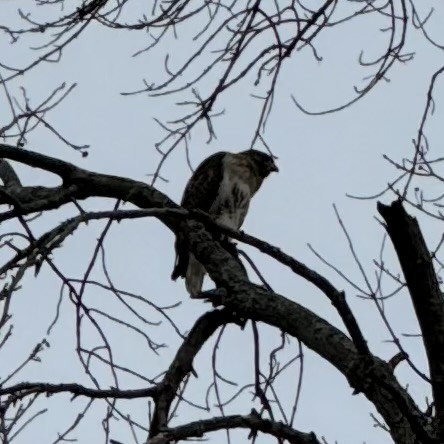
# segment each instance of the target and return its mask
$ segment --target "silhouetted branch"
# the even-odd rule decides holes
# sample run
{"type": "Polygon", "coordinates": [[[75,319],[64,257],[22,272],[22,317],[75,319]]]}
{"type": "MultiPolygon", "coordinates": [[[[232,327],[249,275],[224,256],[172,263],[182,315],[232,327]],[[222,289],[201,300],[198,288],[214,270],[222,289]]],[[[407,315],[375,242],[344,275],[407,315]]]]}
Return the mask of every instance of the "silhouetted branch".
{"type": "Polygon", "coordinates": [[[113,389],[102,389],[102,390],[90,388],[74,383],[53,384],[36,382],[23,382],[7,387],[0,387],[0,396],[11,395],[14,401],[21,398],[35,394],[46,394],[71,393],[75,397],[82,396],[94,399],[114,398],[117,399],[133,399],[145,397],[155,397],[159,391],[159,386],[156,386],[144,389],[126,390],[111,388],[113,389]]]}
{"type": "Polygon", "coordinates": [[[155,408],[150,428],[150,437],[154,436],[161,430],[167,426],[170,407],[185,376],[194,371],[192,365],[195,357],[204,344],[219,327],[237,319],[230,312],[217,310],[205,314],[198,319],[182,344],[160,384],[160,390],[159,395],[155,400],[155,408]]]}
{"type": "Polygon", "coordinates": [[[304,433],[296,430],[282,423],[260,418],[257,412],[253,411],[250,415],[243,416],[239,415],[216,417],[206,420],[201,420],[193,422],[180,426],[168,429],[149,439],[147,444],[167,444],[173,441],[179,441],[187,438],[200,437],[207,433],[223,429],[228,429],[243,428],[250,429],[252,433],[261,432],[282,439],[286,440],[291,444],[321,444],[314,433],[304,433]]]}
{"type": "Polygon", "coordinates": [[[215,221],[204,213],[196,211],[190,213],[210,227],[215,227],[223,233],[228,235],[232,238],[254,247],[260,251],[276,260],[280,263],[288,267],[295,273],[314,285],[326,295],[340,315],[349,333],[360,353],[369,354],[367,343],[351,310],[347,303],[344,292],[337,289],[324,277],[304,264],[284,252],[279,248],[248,234],[243,231],[234,230],[215,221]]]}
{"type": "MultiPolygon", "coordinates": [[[[426,244],[417,220],[406,213],[400,200],[394,202],[389,206],[378,203],[378,210],[386,223],[386,228],[395,248],[409,291],[421,330],[430,368],[431,380],[438,421],[444,424],[444,395],[444,304],[437,277],[434,269],[431,255],[426,244]]],[[[441,431],[442,435],[438,435],[440,439],[444,439],[444,426],[441,431]]]]}
{"type": "MultiPolygon", "coordinates": [[[[344,375],[355,390],[363,393],[371,400],[390,428],[393,438],[402,444],[414,444],[417,434],[427,435],[425,428],[426,420],[404,388],[398,383],[387,363],[371,355],[362,355],[351,340],[340,331],[314,313],[280,295],[268,291],[251,283],[239,262],[217,242],[198,220],[178,218],[170,216],[157,216],[165,225],[175,232],[181,232],[188,241],[189,248],[206,269],[217,286],[225,290],[220,296],[221,303],[231,312],[244,318],[264,322],[297,338],[333,365],[344,375]]],[[[94,173],[78,168],[71,164],[35,153],[0,145],[0,157],[7,158],[47,170],[63,177],[66,188],[27,187],[11,193],[13,198],[20,203],[13,211],[22,214],[58,207],[75,199],[84,199],[95,196],[126,200],[141,208],[179,208],[171,200],[151,186],[125,178],[94,173]]],[[[171,378],[170,389],[158,405],[153,426],[154,430],[165,423],[166,415],[177,388],[190,367],[186,367],[187,371],[175,368],[174,364],[167,373],[166,377],[171,378]]],[[[207,332],[214,332],[214,326],[207,326],[207,332]]],[[[193,345],[199,347],[203,344],[198,341],[193,345]]],[[[5,212],[0,218],[12,215],[5,212]]]]}

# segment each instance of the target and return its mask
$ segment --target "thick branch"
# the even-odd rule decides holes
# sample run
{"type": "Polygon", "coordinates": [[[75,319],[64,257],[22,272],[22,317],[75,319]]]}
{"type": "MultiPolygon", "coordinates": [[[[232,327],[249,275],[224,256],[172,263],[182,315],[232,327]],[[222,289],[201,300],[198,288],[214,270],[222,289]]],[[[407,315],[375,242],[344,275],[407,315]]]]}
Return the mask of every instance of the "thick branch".
{"type": "MultiPolygon", "coordinates": [[[[425,419],[406,391],[399,385],[388,364],[372,356],[363,356],[347,336],[317,315],[292,301],[252,284],[239,262],[217,242],[198,220],[167,215],[157,217],[176,233],[181,232],[188,241],[190,249],[204,266],[217,287],[227,290],[223,303],[230,311],[241,315],[245,318],[261,321],[280,329],[297,338],[333,365],[344,375],[355,390],[363,393],[372,401],[391,429],[392,437],[397,443],[410,444],[417,442],[417,436],[426,443],[425,419]]],[[[0,158],[5,157],[50,171],[63,173],[65,187],[54,188],[34,187],[12,193],[15,200],[20,202],[20,208],[15,208],[14,212],[28,213],[58,207],[75,199],[85,199],[89,197],[106,197],[126,200],[141,208],[179,208],[176,204],[154,188],[146,184],[125,178],[94,173],[79,169],[73,165],[38,154],[0,144],[0,158]]],[[[192,358],[184,361],[188,366],[185,373],[180,367],[169,369],[164,383],[172,384],[172,388],[157,409],[152,428],[157,428],[165,422],[165,414],[184,375],[191,370],[192,358]]],[[[207,326],[208,335],[214,330],[214,326],[207,326]]],[[[198,342],[196,352],[203,344],[198,342]]]]}
{"type": "Polygon", "coordinates": [[[59,176],[64,180],[72,176],[75,172],[81,169],[71,164],[52,157],[46,156],[20,148],[5,144],[0,144],[0,148],[1,152],[0,157],[6,158],[20,162],[36,168],[39,168],[57,175],[59,176]]]}
{"type": "Polygon", "coordinates": [[[386,222],[386,228],[395,248],[410,294],[420,327],[429,363],[433,392],[437,414],[443,429],[441,439],[444,440],[444,301],[440,290],[431,255],[426,244],[417,220],[406,213],[401,201],[397,200],[389,206],[378,203],[378,210],[386,222]]]}
{"type": "MultiPolygon", "coordinates": [[[[11,190],[6,188],[21,205],[19,209],[17,208],[10,212],[3,213],[0,221],[13,217],[18,210],[22,214],[29,214],[35,212],[58,208],[74,199],[85,199],[91,197],[106,197],[130,201],[135,205],[141,208],[180,208],[173,201],[152,187],[144,183],[121,177],[89,172],[74,165],[45,155],[3,144],[0,144],[0,158],[6,158],[12,160],[59,175],[63,180],[63,186],[50,188],[46,187],[25,187],[11,190]]],[[[171,218],[159,218],[169,226],[168,222],[171,218]]],[[[10,203],[1,199],[0,203],[10,203]]]]}
{"type": "Polygon", "coordinates": [[[262,432],[287,441],[292,444],[321,444],[314,433],[304,433],[296,430],[282,423],[263,419],[254,411],[249,415],[244,416],[236,415],[221,417],[216,417],[206,420],[201,420],[189,423],[188,424],[169,429],[164,432],[157,435],[149,440],[147,444],[167,444],[171,442],[178,442],[187,438],[201,437],[206,433],[224,429],[245,428],[250,429],[253,433],[262,432]]]}
{"type": "Polygon", "coordinates": [[[358,392],[362,392],[374,405],[390,427],[393,439],[399,444],[410,444],[417,443],[420,437],[422,443],[432,443],[425,429],[427,421],[412,399],[395,378],[390,366],[385,362],[374,356],[363,356],[358,353],[353,343],[341,332],[324,320],[304,307],[277,294],[272,294],[261,288],[249,284],[237,287],[230,295],[222,299],[223,305],[234,310],[243,317],[256,320],[278,328],[292,336],[297,338],[333,365],[345,376],[352,387],[358,392]]]}
{"type": "Polygon", "coordinates": [[[232,238],[240,241],[246,244],[253,246],[263,253],[271,257],[280,263],[288,267],[295,273],[311,283],[324,293],[338,312],[345,325],[359,352],[363,354],[369,354],[367,343],[351,310],[346,300],[344,292],[337,289],[326,278],[284,252],[279,248],[248,234],[243,231],[237,231],[214,221],[207,214],[200,212],[192,212],[198,219],[211,226],[215,226],[223,233],[228,235],[232,238]]]}

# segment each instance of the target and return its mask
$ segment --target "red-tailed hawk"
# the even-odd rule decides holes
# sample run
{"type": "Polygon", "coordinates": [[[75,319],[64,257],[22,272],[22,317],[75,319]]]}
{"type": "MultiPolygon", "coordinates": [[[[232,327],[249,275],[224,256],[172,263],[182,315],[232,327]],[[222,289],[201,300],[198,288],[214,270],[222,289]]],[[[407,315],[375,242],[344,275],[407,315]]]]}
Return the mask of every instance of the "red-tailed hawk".
{"type": "MultiPolygon", "coordinates": [[[[205,159],[198,167],[188,182],[185,189],[181,204],[185,209],[199,209],[215,217],[215,220],[236,230],[240,228],[248,211],[250,200],[257,191],[266,177],[272,172],[277,172],[278,169],[272,157],[265,153],[255,150],[249,150],[238,153],[219,152],[205,159]]],[[[176,261],[172,276],[173,280],[184,276],[187,290],[191,296],[195,296],[201,291],[205,269],[188,250],[183,242],[176,238],[176,261]]]]}

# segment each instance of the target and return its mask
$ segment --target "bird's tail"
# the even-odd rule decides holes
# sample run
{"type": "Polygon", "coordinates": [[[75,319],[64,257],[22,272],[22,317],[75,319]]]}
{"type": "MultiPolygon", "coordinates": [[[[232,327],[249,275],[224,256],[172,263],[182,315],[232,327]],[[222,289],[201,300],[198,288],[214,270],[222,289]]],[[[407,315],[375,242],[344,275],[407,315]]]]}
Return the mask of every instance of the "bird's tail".
{"type": "Polygon", "coordinates": [[[188,250],[184,246],[177,238],[175,242],[176,258],[174,268],[171,277],[172,280],[175,280],[179,277],[185,277],[187,272],[189,256],[188,250]]]}
{"type": "Polygon", "coordinates": [[[204,277],[206,272],[204,267],[197,260],[190,252],[188,266],[186,274],[185,282],[186,288],[190,296],[195,296],[201,292],[204,277]]]}

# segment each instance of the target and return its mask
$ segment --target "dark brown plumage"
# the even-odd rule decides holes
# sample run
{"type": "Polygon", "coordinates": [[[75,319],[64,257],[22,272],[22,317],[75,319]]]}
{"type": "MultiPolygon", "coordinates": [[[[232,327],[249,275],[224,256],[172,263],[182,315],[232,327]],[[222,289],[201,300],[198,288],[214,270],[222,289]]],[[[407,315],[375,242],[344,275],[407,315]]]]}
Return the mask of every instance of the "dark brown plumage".
{"type": "MultiPolygon", "coordinates": [[[[238,153],[219,152],[205,159],[198,167],[187,184],[182,199],[182,206],[187,209],[198,209],[206,212],[215,217],[217,221],[237,230],[242,224],[247,213],[250,201],[266,177],[273,171],[278,171],[272,157],[265,153],[255,150],[249,150],[238,153]]],[[[185,277],[187,290],[193,296],[200,292],[205,272],[203,267],[188,250],[185,243],[178,238],[175,243],[176,253],[176,261],[172,276],[174,280],[180,277],[185,277]]]]}

